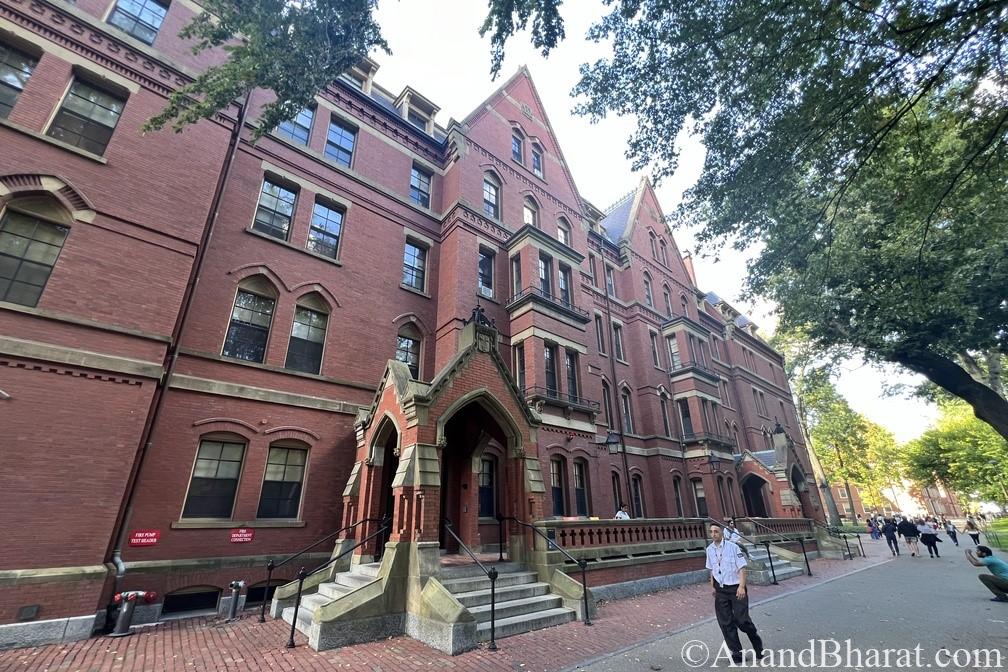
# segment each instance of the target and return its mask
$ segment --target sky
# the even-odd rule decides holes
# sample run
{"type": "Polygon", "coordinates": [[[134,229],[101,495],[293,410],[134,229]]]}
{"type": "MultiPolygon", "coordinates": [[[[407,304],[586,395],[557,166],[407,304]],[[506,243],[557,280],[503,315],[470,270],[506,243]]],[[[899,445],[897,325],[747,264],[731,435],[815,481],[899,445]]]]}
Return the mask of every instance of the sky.
{"type": "MultiPolygon", "coordinates": [[[[581,195],[603,210],[636,187],[641,175],[633,172],[624,152],[636,121],[631,117],[608,117],[596,123],[572,113],[576,101],[570,94],[578,79],[578,65],[608,56],[608,45],[589,42],[584,37],[590,24],[606,11],[600,0],[579,0],[561,5],[567,39],[545,59],[531,44],[526,34],[511,38],[498,81],[490,80],[490,40],[479,37],[478,30],[486,15],[487,4],[473,0],[380,0],[377,18],[393,55],[374,53],[370,56],[380,65],[375,81],[395,94],[408,84],[441,108],[435,121],[444,126],[452,119],[461,120],[524,64],[529,69],[581,195]]],[[[937,408],[918,400],[884,395],[884,388],[899,383],[914,385],[922,379],[890,369],[884,372],[858,362],[847,363],[836,385],[854,409],[891,430],[899,441],[906,441],[922,433],[937,416],[937,408]]],[[[713,291],[752,318],[767,338],[775,325],[773,304],[740,300],[748,256],[726,247],[707,259],[693,254],[698,284],[703,291],[713,291]]],[[[684,190],[695,182],[703,167],[704,149],[700,140],[682,134],[675,140],[682,153],[677,172],[657,186],[656,191],[665,213],[671,213],[680,201],[684,190]]],[[[688,230],[677,229],[672,232],[681,250],[694,250],[694,239],[688,230]]]]}

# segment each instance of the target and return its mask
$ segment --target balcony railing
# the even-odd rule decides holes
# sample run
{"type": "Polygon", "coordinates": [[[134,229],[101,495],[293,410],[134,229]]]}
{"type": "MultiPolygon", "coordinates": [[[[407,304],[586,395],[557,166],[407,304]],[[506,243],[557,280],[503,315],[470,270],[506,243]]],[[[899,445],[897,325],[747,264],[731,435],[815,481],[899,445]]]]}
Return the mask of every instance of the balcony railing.
{"type": "Polygon", "coordinates": [[[683,432],[683,443],[693,443],[706,441],[720,443],[732,447],[735,443],[734,438],[728,435],[710,431],[695,431],[693,432],[683,432]]]}
{"type": "Polygon", "coordinates": [[[589,312],[576,306],[569,300],[565,300],[561,297],[553,293],[544,292],[541,287],[535,286],[531,286],[522,290],[510,298],[505,307],[510,310],[524,302],[529,300],[538,301],[550,306],[569,313],[573,316],[585,322],[589,320],[589,312]]]}
{"type": "Polygon", "coordinates": [[[677,362],[673,362],[670,372],[673,375],[692,372],[701,374],[715,380],[719,380],[720,376],[709,364],[697,361],[692,361],[682,360],[677,362]]]}
{"type": "Polygon", "coordinates": [[[558,390],[542,386],[526,387],[524,393],[525,399],[543,399],[555,401],[565,405],[569,405],[584,408],[596,412],[600,412],[600,403],[596,401],[575,395],[562,392],[558,390]]]}

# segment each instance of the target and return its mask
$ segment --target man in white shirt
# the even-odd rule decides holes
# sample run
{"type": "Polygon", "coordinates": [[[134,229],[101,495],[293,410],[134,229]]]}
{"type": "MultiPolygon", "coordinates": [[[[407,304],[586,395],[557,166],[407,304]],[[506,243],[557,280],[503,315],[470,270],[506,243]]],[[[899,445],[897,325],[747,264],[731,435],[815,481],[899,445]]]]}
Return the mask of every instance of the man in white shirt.
{"type": "Polygon", "coordinates": [[[757,660],[762,658],[764,649],[762,641],[749,615],[746,582],[747,562],[745,553],[736,543],[725,539],[722,528],[716,524],[711,524],[710,533],[713,542],[706,548],[706,567],[711,573],[711,583],[715,600],[715,613],[726,643],[731,652],[733,661],[737,663],[743,661],[738,631],[740,630],[746,633],[755,651],[757,660]]]}
{"type": "Polygon", "coordinates": [[[619,511],[616,513],[615,518],[617,520],[627,520],[631,518],[628,512],[628,505],[622,505],[619,511]]]}
{"type": "Polygon", "coordinates": [[[723,530],[723,537],[725,540],[737,543],[742,538],[737,528],[734,519],[729,519],[728,524],[723,530]]]}

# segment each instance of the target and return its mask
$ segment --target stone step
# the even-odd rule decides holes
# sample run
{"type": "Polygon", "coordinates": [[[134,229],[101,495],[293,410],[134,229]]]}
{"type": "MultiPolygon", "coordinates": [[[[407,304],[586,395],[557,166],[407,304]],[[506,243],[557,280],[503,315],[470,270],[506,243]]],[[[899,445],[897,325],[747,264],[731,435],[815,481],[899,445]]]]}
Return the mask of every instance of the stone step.
{"type": "MultiPolygon", "coordinates": [[[[496,599],[502,602],[515,600],[544,595],[550,593],[549,583],[536,582],[501,588],[496,591],[496,599]]],[[[488,604],[490,600],[490,590],[477,590],[469,592],[453,594],[455,598],[464,606],[468,608],[488,604]]]]}
{"type": "MultiPolygon", "coordinates": [[[[450,579],[442,581],[442,585],[452,593],[463,593],[490,589],[491,581],[484,575],[476,577],[450,579]]],[[[537,572],[512,572],[499,574],[496,584],[498,590],[503,587],[530,583],[534,583],[537,579],[537,572]]]]}
{"type": "MultiPolygon", "coordinates": [[[[304,634],[308,634],[314,612],[308,610],[302,606],[298,611],[297,622],[295,627],[300,632],[304,634]]],[[[289,624],[292,622],[294,615],[294,607],[287,607],[282,612],[282,617],[285,622],[289,624]]]]}
{"type": "MultiPolygon", "coordinates": [[[[441,569],[441,576],[444,581],[464,578],[479,577],[486,577],[485,572],[478,566],[473,563],[472,564],[452,565],[443,565],[441,569]]],[[[527,571],[527,566],[523,563],[506,561],[502,562],[483,563],[488,568],[492,565],[500,574],[527,571]]]]}
{"type": "Polygon", "coordinates": [[[328,604],[333,601],[333,597],[323,593],[311,593],[313,594],[303,595],[301,601],[301,607],[313,612],[317,608],[328,604]]]}
{"type": "MultiPolygon", "coordinates": [[[[497,620],[495,624],[495,640],[514,635],[563,624],[575,620],[575,613],[572,609],[564,608],[556,608],[536,612],[529,614],[511,617],[497,620]]],[[[477,635],[480,641],[490,640],[490,621],[477,623],[477,635]]]]}
{"type": "Polygon", "coordinates": [[[775,572],[771,573],[770,569],[753,570],[748,576],[748,580],[755,585],[768,585],[772,583],[774,574],[776,575],[777,581],[780,582],[798,576],[805,575],[805,568],[791,566],[784,569],[779,569],[775,564],[775,572]]]}
{"type": "Polygon", "coordinates": [[[381,568],[381,563],[379,562],[372,563],[360,564],[352,566],[351,573],[377,578],[381,568]]]}
{"type": "MultiPolygon", "coordinates": [[[[561,608],[563,604],[561,597],[550,594],[544,595],[496,603],[495,616],[497,621],[521,615],[529,614],[539,611],[561,608]]],[[[468,609],[478,623],[490,621],[491,612],[490,603],[471,607],[468,609]]]]}
{"type": "Polygon", "coordinates": [[[353,588],[342,584],[334,582],[326,582],[319,584],[318,589],[319,593],[328,597],[331,599],[336,599],[350,592],[353,588]]]}
{"type": "Polygon", "coordinates": [[[346,587],[351,590],[357,589],[374,581],[374,577],[346,572],[335,574],[334,579],[335,583],[346,587]]]}

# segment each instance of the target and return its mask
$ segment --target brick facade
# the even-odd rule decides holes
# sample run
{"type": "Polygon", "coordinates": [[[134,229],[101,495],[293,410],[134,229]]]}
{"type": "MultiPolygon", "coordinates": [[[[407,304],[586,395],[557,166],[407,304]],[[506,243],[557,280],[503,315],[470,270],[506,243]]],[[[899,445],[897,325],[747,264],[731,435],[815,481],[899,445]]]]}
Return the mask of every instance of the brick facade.
{"type": "MultiPolygon", "coordinates": [[[[0,217],[16,212],[69,229],[37,305],[0,300],[0,432],[4,445],[0,495],[0,525],[12,539],[0,563],[0,624],[14,621],[20,606],[40,604],[39,619],[102,611],[115,589],[145,589],[163,594],[194,586],[222,587],[237,577],[256,583],[265,560],[293,551],[382,507],[384,482],[370,443],[386,415],[396,419],[400,444],[444,448],[489,417],[482,452],[496,460],[497,510],[526,520],[562,514],[611,517],[621,501],[645,517],[694,516],[701,487],[709,515],[823,516],[815,487],[801,487],[811,470],[779,356],[746,319],[714,294],[699,291],[647,180],[605,212],[578,193],[527,70],[520,70],[461,123],[418,129],[404,119],[408,107],[424,112],[425,101],[409,89],[397,97],[372,82],[370,64],[362,69],[363,88],[342,77],[318,96],[306,146],[275,133],[255,142],[244,128],[213,218],[214,197],[239,112],[237,106],[180,134],[138,132],[171,91],[220,54],[193,56],[175,34],[192,13],[187,3],[172,3],[154,45],[146,45],[104,23],[114,0],[64,2],[0,0],[0,43],[38,60],[0,128],[0,217]],[[117,94],[126,102],[105,151],[96,155],[45,135],[74,77],[117,94]],[[182,516],[201,440],[227,441],[243,446],[231,516],[212,519],[182,516]],[[308,451],[296,517],[259,519],[258,511],[271,446],[308,451]],[[385,378],[400,334],[419,334],[419,382],[452,381],[418,416],[407,417],[385,378]],[[222,355],[238,290],[268,297],[273,306],[261,362],[222,355]],[[326,315],[320,371],[305,374],[287,367],[294,316],[300,305],[326,315]],[[283,241],[253,227],[265,177],[296,195],[283,241]],[[498,332],[497,357],[482,353],[456,374],[445,374],[463,348],[465,322],[479,303],[498,332]],[[335,256],[310,245],[316,203],[343,214],[335,256]],[[349,167],[327,155],[327,128],[333,120],[355,130],[349,167]],[[404,285],[403,254],[407,242],[425,250],[424,280],[404,285]],[[429,208],[410,199],[412,170],[430,175],[429,208]],[[492,288],[478,289],[479,251],[492,254],[492,288]],[[134,530],[158,530],[156,545],[133,547],[124,542],[134,530]],[[484,207],[484,180],[500,187],[497,216],[484,207]],[[230,531],[241,526],[255,529],[250,543],[230,543],[230,531]],[[747,511],[746,483],[766,509],[747,511]],[[448,430],[455,440],[438,433],[463,411],[473,416],[448,430]],[[451,406],[480,388],[487,391],[465,407],[451,406]],[[352,473],[360,474],[355,496],[343,496],[352,473]],[[511,157],[514,136],[522,140],[522,162],[511,157]],[[113,562],[121,556],[126,576],[117,581],[113,562]],[[535,206],[535,222],[525,225],[525,203],[535,206]],[[623,355],[617,358],[614,325],[618,325],[623,355]],[[606,293],[606,267],[611,269],[614,291],[606,293]],[[188,282],[197,283],[186,308],[188,282]]],[[[400,526],[392,539],[438,540],[441,512],[438,487],[416,483],[396,491],[400,526]]],[[[462,465],[451,503],[466,542],[496,544],[496,525],[477,518],[479,459],[462,465]]],[[[250,100],[251,121],[268,94],[257,91],[250,100]]]]}

